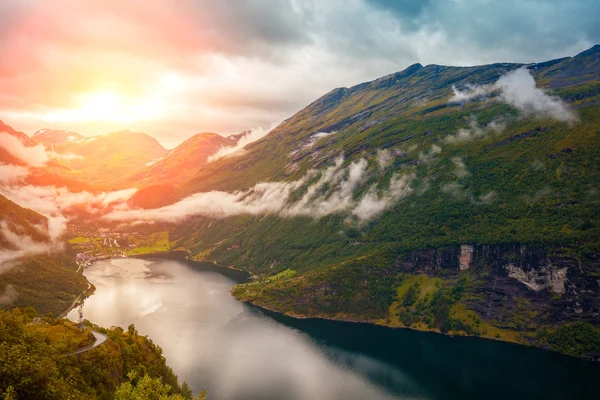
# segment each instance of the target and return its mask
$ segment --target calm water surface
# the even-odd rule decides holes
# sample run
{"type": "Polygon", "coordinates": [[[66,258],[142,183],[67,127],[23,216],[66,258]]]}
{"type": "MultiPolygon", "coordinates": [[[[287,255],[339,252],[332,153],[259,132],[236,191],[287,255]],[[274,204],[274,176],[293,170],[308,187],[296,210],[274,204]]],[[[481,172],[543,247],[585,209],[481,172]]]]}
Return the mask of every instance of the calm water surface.
{"type": "MultiPolygon", "coordinates": [[[[125,258],[95,262],[84,274],[97,290],[84,304],[84,317],[102,326],[127,326],[133,323],[141,334],[148,335],[163,348],[168,363],[182,380],[187,382],[196,392],[205,387],[211,400],[232,399],[324,400],[329,399],[594,399],[600,398],[600,366],[531,348],[472,338],[452,338],[436,334],[358,324],[318,320],[299,320],[264,312],[236,301],[229,293],[231,286],[246,279],[244,274],[204,264],[166,259],[132,259],[125,258]]],[[[78,314],[74,310],[68,316],[75,320],[78,314]]]]}

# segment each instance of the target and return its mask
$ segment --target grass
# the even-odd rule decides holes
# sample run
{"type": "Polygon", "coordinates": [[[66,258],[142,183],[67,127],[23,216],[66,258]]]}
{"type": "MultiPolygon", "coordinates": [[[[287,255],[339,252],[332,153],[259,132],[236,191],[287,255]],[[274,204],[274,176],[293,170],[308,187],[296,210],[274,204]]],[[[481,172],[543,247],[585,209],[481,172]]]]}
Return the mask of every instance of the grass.
{"type": "Polygon", "coordinates": [[[134,248],[125,250],[125,255],[140,255],[164,252],[170,251],[169,235],[168,231],[162,231],[149,234],[150,235],[136,235],[129,239],[131,243],[135,245],[134,248]]]}
{"type": "Polygon", "coordinates": [[[266,282],[272,282],[276,280],[279,280],[293,277],[297,274],[297,270],[289,269],[289,268],[277,274],[270,276],[266,278],[266,282]]]}
{"type": "Polygon", "coordinates": [[[80,236],[73,238],[68,240],[68,243],[72,245],[82,244],[83,243],[87,243],[91,242],[95,240],[95,238],[91,238],[80,236]]]}
{"type": "Polygon", "coordinates": [[[141,255],[171,251],[171,247],[168,231],[160,231],[146,234],[132,234],[120,236],[97,237],[93,236],[88,237],[82,236],[78,236],[69,240],[69,244],[73,247],[76,252],[91,252],[96,255],[107,256],[117,256],[123,253],[126,255],[141,255]],[[104,244],[106,240],[113,245],[112,247],[104,244]],[[114,247],[115,239],[119,243],[119,247],[114,247]]]}

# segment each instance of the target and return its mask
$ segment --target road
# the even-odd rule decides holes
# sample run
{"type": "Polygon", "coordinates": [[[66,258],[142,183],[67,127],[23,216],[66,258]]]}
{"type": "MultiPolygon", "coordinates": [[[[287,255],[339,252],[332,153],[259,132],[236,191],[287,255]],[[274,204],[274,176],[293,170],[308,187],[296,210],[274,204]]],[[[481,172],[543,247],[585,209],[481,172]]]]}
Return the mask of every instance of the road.
{"type": "Polygon", "coordinates": [[[101,345],[107,340],[107,336],[101,333],[94,330],[91,331],[95,338],[95,342],[92,344],[83,348],[79,349],[75,351],[64,355],[64,356],[68,356],[80,354],[86,352],[95,348],[101,345]]]}
{"type": "Polygon", "coordinates": [[[66,317],[67,315],[77,304],[85,295],[86,292],[92,287],[91,283],[88,282],[88,286],[86,290],[81,293],[72,303],[67,309],[60,314],[59,314],[57,318],[60,319],[66,317]]]}

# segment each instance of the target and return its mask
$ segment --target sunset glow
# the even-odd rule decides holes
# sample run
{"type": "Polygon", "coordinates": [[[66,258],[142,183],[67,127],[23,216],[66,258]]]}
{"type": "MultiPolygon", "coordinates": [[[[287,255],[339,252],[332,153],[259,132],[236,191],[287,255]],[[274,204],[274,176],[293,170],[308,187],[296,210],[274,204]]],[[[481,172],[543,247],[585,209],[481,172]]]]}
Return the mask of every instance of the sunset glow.
{"type": "Polygon", "coordinates": [[[157,96],[151,96],[144,98],[130,97],[118,92],[108,91],[97,91],[80,95],[78,99],[79,107],[71,109],[59,110],[50,112],[44,115],[43,120],[50,122],[92,122],[96,121],[105,122],[111,122],[130,123],[140,121],[150,121],[160,116],[161,112],[164,108],[163,100],[157,96]]]}
{"type": "Polygon", "coordinates": [[[523,32],[506,31],[507,9],[484,2],[451,2],[453,6],[438,7],[429,2],[395,3],[381,0],[325,1],[320,2],[270,1],[267,14],[264,1],[241,1],[234,6],[221,0],[144,1],[142,8],[139,2],[59,0],[51,1],[12,0],[0,2],[0,57],[5,60],[0,67],[0,113],[6,122],[17,126],[30,135],[40,128],[72,130],[86,136],[127,129],[155,135],[164,146],[173,147],[196,133],[206,131],[229,135],[256,128],[269,129],[300,110],[311,101],[337,87],[347,87],[398,71],[416,62],[423,64],[469,65],[503,61],[528,62],[576,53],[592,45],[591,37],[597,24],[593,12],[578,11],[578,29],[562,24],[561,19],[569,5],[516,3],[510,8],[516,19],[531,16],[522,26],[540,26],[539,16],[543,15],[551,29],[535,38],[536,47],[515,39],[523,32]],[[483,35],[465,34],[477,28],[456,31],[455,27],[476,24],[469,14],[477,14],[487,23],[483,35]],[[358,20],[362,29],[355,29],[358,20]]]}

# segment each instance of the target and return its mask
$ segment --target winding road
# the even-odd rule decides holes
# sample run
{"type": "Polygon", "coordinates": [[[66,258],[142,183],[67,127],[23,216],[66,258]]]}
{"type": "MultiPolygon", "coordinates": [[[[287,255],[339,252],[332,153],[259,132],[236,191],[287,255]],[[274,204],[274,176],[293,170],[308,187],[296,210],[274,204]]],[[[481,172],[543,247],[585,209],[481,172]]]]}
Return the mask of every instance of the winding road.
{"type": "Polygon", "coordinates": [[[70,353],[64,354],[64,356],[68,356],[77,355],[86,352],[95,348],[103,344],[108,338],[107,336],[97,331],[93,330],[91,331],[95,338],[95,342],[94,343],[83,348],[82,348],[70,353]]]}

